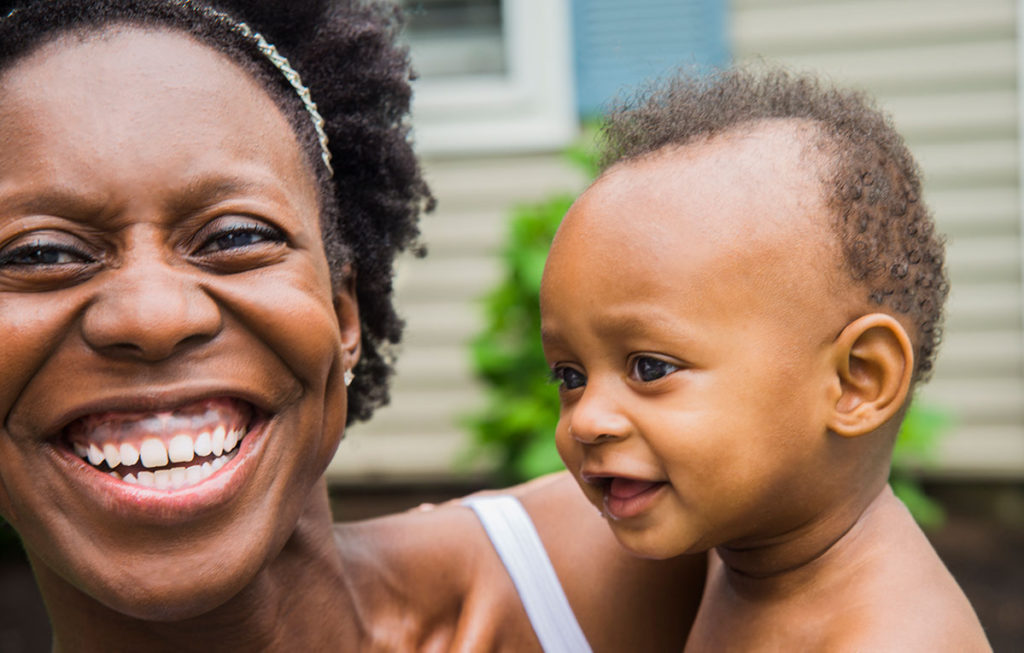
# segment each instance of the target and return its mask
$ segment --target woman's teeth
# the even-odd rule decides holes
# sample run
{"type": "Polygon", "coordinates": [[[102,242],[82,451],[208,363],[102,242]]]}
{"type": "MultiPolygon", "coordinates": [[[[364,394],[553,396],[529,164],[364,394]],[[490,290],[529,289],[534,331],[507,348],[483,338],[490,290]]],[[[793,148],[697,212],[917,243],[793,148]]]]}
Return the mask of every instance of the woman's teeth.
{"type": "Polygon", "coordinates": [[[118,472],[109,472],[110,476],[128,483],[159,489],[177,489],[195,485],[209,477],[235,456],[237,452],[213,458],[212,462],[208,461],[203,463],[186,467],[176,467],[159,469],[154,472],[142,470],[135,474],[130,473],[122,477],[118,472]]]}
{"type": "Polygon", "coordinates": [[[196,484],[213,474],[237,453],[235,449],[248,430],[242,427],[229,429],[222,425],[210,431],[204,431],[195,436],[185,433],[180,433],[165,441],[157,437],[147,437],[138,442],[105,443],[101,445],[94,442],[86,444],[76,440],[72,442],[76,454],[97,468],[105,464],[111,476],[128,483],[161,489],[176,489],[196,484]],[[186,466],[180,464],[194,461],[194,465],[186,466]],[[143,469],[138,469],[139,463],[143,469]]]}

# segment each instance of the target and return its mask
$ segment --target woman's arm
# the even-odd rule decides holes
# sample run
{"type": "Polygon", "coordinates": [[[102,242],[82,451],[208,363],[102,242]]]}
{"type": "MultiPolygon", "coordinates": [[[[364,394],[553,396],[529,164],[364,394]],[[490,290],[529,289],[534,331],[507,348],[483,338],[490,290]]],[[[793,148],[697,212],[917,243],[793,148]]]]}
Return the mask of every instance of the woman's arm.
{"type": "MultiPolygon", "coordinates": [[[[373,520],[336,526],[339,545],[349,575],[357,579],[367,628],[381,631],[383,637],[388,629],[405,629],[404,642],[417,642],[417,650],[504,650],[515,651],[540,650],[511,580],[474,513],[456,501],[373,520]]],[[[661,561],[636,559],[621,549],[603,519],[584,497],[568,474],[559,473],[503,490],[485,492],[511,494],[519,498],[532,518],[577,617],[594,651],[681,651],[701,597],[706,564],[704,555],[661,561]]]]}
{"type": "Polygon", "coordinates": [[[636,558],[621,548],[604,519],[582,493],[570,475],[564,472],[543,477],[512,489],[530,514],[546,547],[577,617],[595,651],[681,651],[696,614],[703,590],[706,568],[706,555],[683,556],[669,560],[655,561],[636,558]]]}

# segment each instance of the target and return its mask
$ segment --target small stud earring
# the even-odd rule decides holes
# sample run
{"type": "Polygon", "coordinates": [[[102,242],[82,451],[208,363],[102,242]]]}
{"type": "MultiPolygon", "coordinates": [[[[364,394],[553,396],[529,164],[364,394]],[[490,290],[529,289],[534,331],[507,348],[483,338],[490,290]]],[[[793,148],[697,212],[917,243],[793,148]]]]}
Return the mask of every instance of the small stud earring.
{"type": "Polygon", "coordinates": [[[351,369],[345,369],[343,377],[345,387],[349,387],[354,380],[355,376],[351,369]]]}

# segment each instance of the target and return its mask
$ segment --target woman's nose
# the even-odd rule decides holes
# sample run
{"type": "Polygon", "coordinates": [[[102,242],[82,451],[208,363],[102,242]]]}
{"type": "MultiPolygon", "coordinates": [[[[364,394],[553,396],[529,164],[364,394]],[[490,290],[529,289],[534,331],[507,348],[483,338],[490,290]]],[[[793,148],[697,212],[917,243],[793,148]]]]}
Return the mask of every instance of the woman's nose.
{"type": "Polygon", "coordinates": [[[109,355],[134,357],[148,361],[163,360],[188,347],[209,340],[221,329],[222,315],[216,302],[197,281],[195,269],[177,268],[160,261],[136,261],[100,273],[108,277],[97,296],[86,310],[83,320],[83,336],[91,348],[109,355]]]}
{"type": "Polygon", "coordinates": [[[592,382],[586,386],[582,395],[573,407],[568,429],[569,433],[575,440],[584,444],[593,444],[626,438],[632,432],[632,423],[617,399],[614,388],[608,388],[592,382]]]}

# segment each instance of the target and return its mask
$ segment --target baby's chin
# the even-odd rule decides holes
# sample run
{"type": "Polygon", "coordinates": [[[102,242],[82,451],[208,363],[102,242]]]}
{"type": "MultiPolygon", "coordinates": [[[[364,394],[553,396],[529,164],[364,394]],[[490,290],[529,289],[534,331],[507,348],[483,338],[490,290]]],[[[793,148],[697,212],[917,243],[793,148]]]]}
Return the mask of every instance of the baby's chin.
{"type": "Polygon", "coordinates": [[[634,557],[653,560],[664,560],[683,555],[704,553],[710,548],[697,541],[691,534],[672,532],[663,524],[639,528],[636,524],[626,524],[606,517],[607,523],[621,546],[634,557]]]}

